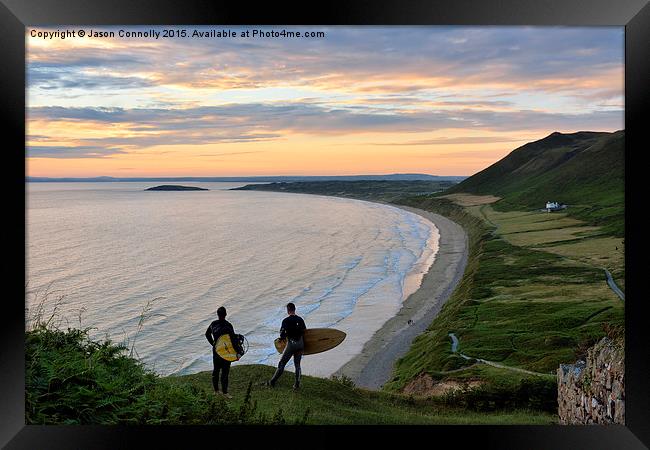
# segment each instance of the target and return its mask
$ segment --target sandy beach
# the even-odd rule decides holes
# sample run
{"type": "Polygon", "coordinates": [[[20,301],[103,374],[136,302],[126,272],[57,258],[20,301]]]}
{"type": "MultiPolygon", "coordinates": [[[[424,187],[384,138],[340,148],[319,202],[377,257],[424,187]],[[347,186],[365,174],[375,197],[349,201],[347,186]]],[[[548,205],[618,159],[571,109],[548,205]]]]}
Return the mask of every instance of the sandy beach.
{"type": "Polygon", "coordinates": [[[439,248],[433,263],[423,278],[420,287],[406,299],[398,313],[381,327],[364,346],[362,351],[336,371],[336,375],[343,374],[353,379],[357,386],[372,389],[379,389],[390,377],[396,360],[405,355],[415,337],[424,332],[439,312],[452,293],[462,277],[467,261],[467,236],[463,228],[454,222],[440,215],[416,208],[389,204],[419,215],[433,223],[440,230],[439,248]]]}

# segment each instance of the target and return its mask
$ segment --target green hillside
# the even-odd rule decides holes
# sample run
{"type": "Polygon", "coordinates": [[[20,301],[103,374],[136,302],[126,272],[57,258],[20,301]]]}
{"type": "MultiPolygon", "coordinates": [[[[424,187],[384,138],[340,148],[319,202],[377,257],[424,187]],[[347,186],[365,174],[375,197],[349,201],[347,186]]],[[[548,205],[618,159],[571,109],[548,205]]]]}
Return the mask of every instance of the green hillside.
{"type": "MultiPolygon", "coordinates": [[[[572,363],[583,356],[584,350],[601,338],[624,324],[624,304],[606,284],[601,265],[603,250],[596,243],[615,238],[581,238],[574,235],[589,227],[576,225],[562,213],[494,212],[490,203],[462,206],[448,198],[430,196],[405,198],[400,203],[441,214],[462,225],[469,237],[469,254],[467,266],[461,282],[427,330],[415,339],[407,354],[396,362],[392,380],[383,387],[392,392],[402,392],[420,379],[428,379],[432,383],[466,380],[479,381],[505,392],[530,398],[531,392],[547,392],[546,401],[554,400],[558,394],[547,391],[547,383],[555,378],[555,372],[561,363],[572,363]],[[520,372],[476,363],[478,357],[504,366],[538,372],[523,378],[520,372]],[[459,341],[458,351],[470,356],[469,361],[453,351],[449,333],[454,333],[459,341]],[[578,246],[584,246],[592,251],[590,258],[580,254],[578,246]],[[554,247],[541,247],[539,241],[549,243],[554,247]]],[[[625,272],[610,267],[619,284],[625,272]]]]}
{"type": "Polygon", "coordinates": [[[602,232],[620,237],[624,236],[624,130],[612,133],[596,132],[580,132],[569,134],[554,133],[541,140],[529,143],[515,150],[498,162],[449,189],[446,193],[468,193],[484,195],[490,194],[503,198],[493,206],[500,211],[544,208],[546,201],[556,201],[569,205],[567,211],[568,215],[600,227],[602,232]]]}
{"type": "Polygon", "coordinates": [[[230,400],[213,392],[210,371],[189,375],[162,377],[147,369],[140,361],[127,355],[127,348],[114,344],[89,340],[86,330],[73,329],[61,330],[43,325],[39,325],[26,333],[26,375],[25,420],[27,424],[115,425],[134,424],[202,425],[391,424],[549,424],[557,422],[553,409],[542,408],[535,402],[517,398],[493,399],[500,393],[476,390],[470,398],[423,398],[385,392],[376,392],[355,388],[346,378],[332,379],[304,376],[300,391],[292,391],[293,373],[287,371],[274,389],[260,386],[260,382],[269,379],[274,371],[274,367],[263,365],[233,365],[230,377],[230,400]]]}

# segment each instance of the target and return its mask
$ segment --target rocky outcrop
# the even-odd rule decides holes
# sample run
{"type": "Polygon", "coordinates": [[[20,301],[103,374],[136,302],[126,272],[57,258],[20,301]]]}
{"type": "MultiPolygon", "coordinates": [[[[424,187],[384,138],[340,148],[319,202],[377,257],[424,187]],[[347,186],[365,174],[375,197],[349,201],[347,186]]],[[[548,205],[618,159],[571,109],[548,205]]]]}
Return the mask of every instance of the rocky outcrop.
{"type": "Polygon", "coordinates": [[[561,364],[557,372],[558,382],[558,408],[559,420],[561,424],[625,424],[625,379],[624,346],[623,338],[612,339],[605,337],[588,350],[585,360],[572,364],[561,364]]]}

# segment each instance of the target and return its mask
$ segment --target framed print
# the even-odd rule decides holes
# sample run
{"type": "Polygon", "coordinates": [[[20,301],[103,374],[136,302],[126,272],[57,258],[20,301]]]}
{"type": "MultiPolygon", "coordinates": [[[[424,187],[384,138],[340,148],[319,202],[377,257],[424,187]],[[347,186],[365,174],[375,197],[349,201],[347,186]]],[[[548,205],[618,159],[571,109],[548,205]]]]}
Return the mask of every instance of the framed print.
{"type": "Polygon", "coordinates": [[[641,289],[647,239],[643,224],[643,131],[648,107],[648,6],[643,1],[585,2],[352,2],[299,6],[156,2],[3,2],[3,110],[10,167],[4,175],[9,187],[7,278],[14,290],[6,302],[2,362],[2,444],[10,448],[104,448],[184,444],[197,437],[209,444],[253,445],[285,431],[306,446],[369,437],[382,441],[441,439],[500,448],[640,448],[648,446],[647,333],[641,289]]]}

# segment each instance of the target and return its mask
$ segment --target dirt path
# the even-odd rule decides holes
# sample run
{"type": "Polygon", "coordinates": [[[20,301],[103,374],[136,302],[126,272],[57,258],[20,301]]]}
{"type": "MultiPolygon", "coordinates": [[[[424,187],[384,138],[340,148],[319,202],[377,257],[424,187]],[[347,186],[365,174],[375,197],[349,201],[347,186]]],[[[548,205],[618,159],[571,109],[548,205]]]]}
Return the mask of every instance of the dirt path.
{"type": "Polygon", "coordinates": [[[452,353],[458,353],[463,358],[467,360],[474,360],[495,367],[515,371],[532,375],[544,376],[554,375],[552,374],[535,372],[515,367],[505,365],[491,361],[486,360],[479,358],[470,357],[459,352],[458,351],[459,340],[454,333],[448,333],[452,340],[452,353]]]}
{"type": "Polygon", "coordinates": [[[607,279],[607,283],[613,292],[623,301],[625,301],[625,295],[616,284],[611,274],[608,270],[604,269],[607,279]]]}

